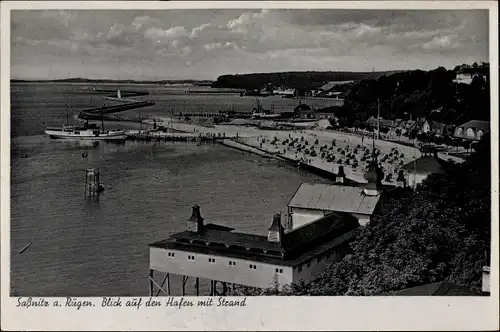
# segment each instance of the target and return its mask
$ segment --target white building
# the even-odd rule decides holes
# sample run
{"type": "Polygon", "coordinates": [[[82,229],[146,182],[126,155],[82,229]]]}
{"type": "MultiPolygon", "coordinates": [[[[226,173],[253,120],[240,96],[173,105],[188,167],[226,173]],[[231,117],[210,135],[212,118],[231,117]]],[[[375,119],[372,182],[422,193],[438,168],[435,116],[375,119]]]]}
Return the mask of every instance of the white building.
{"type": "MultiPolygon", "coordinates": [[[[198,206],[194,206],[192,215],[188,222],[188,230],[174,234],[167,239],[150,244],[150,293],[154,294],[154,286],[165,294],[170,295],[169,274],[183,275],[183,295],[185,282],[189,277],[196,278],[196,285],[199,286],[199,278],[207,279],[227,285],[242,285],[260,288],[272,287],[276,282],[281,286],[303,281],[307,283],[317,278],[329,264],[342,258],[348,250],[347,243],[357,235],[359,225],[353,217],[347,214],[333,213],[285,233],[280,214],[275,215],[267,236],[248,234],[235,232],[230,228],[212,224],[205,225],[198,206]],[[164,272],[164,278],[161,285],[155,279],[154,272],[164,272]],[[162,286],[167,281],[167,290],[162,286]]],[[[211,291],[211,296],[216,294],[211,291]]]]}
{"type": "Polygon", "coordinates": [[[356,218],[360,226],[364,226],[368,224],[379,207],[382,193],[382,184],[383,174],[379,168],[377,159],[375,154],[364,176],[368,183],[353,185],[344,185],[348,181],[342,169],[337,176],[336,185],[320,184],[311,184],[303,183],[298,189],[288,205],[289,218],[287,228],[292,230],[312,222],[316,219],[334,213],[346,213],[356,218]]]}
{"type": "Polygon", "coordinates": [[[335,212],[341,212],[348,213],[357,218],[360,225],[365,225],[369,223],[380,199],[380,195],[371,196],[366,194],[363,188],[351,186],[303,183],[299,188],[288,205],[288,209],[290,217],[289,224],[287,229],[293,229],[305,225],[329,214],[335,212]]]}

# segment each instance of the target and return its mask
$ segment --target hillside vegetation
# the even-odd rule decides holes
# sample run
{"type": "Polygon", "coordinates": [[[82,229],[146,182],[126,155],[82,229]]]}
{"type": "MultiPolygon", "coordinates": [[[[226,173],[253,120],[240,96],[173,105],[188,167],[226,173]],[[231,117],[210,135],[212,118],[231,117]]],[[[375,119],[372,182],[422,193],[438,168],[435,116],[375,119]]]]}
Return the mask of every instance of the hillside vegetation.
{"type": "Polygon", "coordinates": [[[287,72],[265,73],[258,73],[235,75],[224,75],[219,77],[212,85],[212,87],[221,88],[256,89],[260,89],[264,87],[268,84],[275,86],[286,86],[290,88],[299,89],[299,91],[306,91],[318,88],[330,81],[353,81],[369,79],[376,79],[381,76],[393,73],[395,71],[385,72],[343,72],[327,71],[323,72],[309,71],[303,72],[287,72]]]}
{"type": "Polygon", "coordinates": [[[483,64],[464,68],[458,66],[453,70],[447,70],[442,67],[429,71],[418,70],[384,75],[376,79],[363,80],[353,85],[347,93],[343,107],[335,109],[335,115],[345,119],[350,125],[360,127],[370,116],[377,116],[377,99],[380,99],[380,116],[387,119],[415,119],[423,117],[429,120],[449,124],[459,125],[470,120],[481,120],[490,121],[490,88],[487,76],[489,69],[489,64],[483,64]],[[482,74],[473,78],[470,84],[453,82],[459,73],[482,74]]]}

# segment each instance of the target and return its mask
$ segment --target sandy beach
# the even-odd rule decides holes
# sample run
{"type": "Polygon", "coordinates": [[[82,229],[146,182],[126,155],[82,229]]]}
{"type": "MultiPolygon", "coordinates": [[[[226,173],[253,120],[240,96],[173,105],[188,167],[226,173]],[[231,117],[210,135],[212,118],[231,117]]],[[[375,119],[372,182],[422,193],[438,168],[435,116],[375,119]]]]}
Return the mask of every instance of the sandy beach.
{"type": "Polygon", "coordinates": [[[157,126],[163,126],[184,132],[199,133],[203,135],[220,135],[226,137],[225,143],[230,146],[229,139],[242,144],[238,144],[237,148],[244,149],[246,145],[249,152],[258,153],[255,148],[269,153],[278,157],[282,156],[297,161],[301,161],[322,170],[337,174],[340,165],[342,165],[347,176],[356,182],[365,182],[363,175],[369,162],[374,144],[378,154],[378,160],[384,171],[386,177],[383,182],[389,184],[395,184],[398,172],[402,166],[421,156],[421,152],[416,148],[382,140],[374,140],[370,137],[342,132],[313,129],[287,131],[283,130],[263,130],[253,127],[226,125],[206,125],[171,121],[166,117],[157,122],[157,126]],[[292,141],[296,142],[291,146],[292,141]]]}

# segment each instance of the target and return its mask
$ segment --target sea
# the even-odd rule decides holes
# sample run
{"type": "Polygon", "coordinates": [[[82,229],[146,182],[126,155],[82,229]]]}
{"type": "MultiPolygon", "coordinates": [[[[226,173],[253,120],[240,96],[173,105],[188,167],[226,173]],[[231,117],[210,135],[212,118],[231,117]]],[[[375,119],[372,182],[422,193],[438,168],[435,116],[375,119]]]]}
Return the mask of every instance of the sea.
{"type": "MultiPolygon", "coordinates": [[[[326,180],[286,164],[212,143],[150,142],[101,143],[95,146],[84,143],[52,140],[44,135],[45,126],[61,126],[66,120],[66,113],[73,122],[79,110],[111,103],[89,92],[94,86],[85,84],[17,83],[11,85],[11,166],[10,178],[11,296],[149,296],[149,257],[148,244],[166,238],[173,233],[185,230],[194,204],[199,204],[205,222],[229,226],[240,232],[265,235],[275,213],[285,210],[288,202],[302,182],[321,183],[326,180]],[[84,197],[85,168],[99,168],[105,188],[97,200],[84,197]]],[[[167,116],[172,109],[199,112],[229,109],[248,111],[255,107],[255,97],[241,97],[237,94],[206,94],[186,93],[186,88],[140,85],[100,85],[96,88],[148,91],[152,94],[137,99],[156,101],[156,105],[140,111],[154,115],[167,116]]],[[[282,108],[293,107],[299,101],[273,97],[261,99],[264,106],[275,105],[282,108]]],[[[139,128],[137,122],[105,123],[108,128],[139,128]]],[[[174,276],[171,286],[173,296],[181,293],[180,276],[174,276]]],[[[209,283],[203,279],[200,283],[201,294],[208,294],[209,283]]],[[[187,293],[194,295],[193,285],[187,284],[187,293]]],[[[124,111],[133,117],[139,110],[124,111]]],[[[326,105],[320,101],[314,101],[316,107],[326,105]]]]}

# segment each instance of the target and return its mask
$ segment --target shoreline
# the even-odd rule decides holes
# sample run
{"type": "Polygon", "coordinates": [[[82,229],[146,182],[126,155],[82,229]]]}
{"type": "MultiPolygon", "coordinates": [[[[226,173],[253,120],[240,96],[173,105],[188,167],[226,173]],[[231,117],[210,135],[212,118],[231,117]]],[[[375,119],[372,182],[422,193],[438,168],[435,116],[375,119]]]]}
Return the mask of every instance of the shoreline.
{"type": "Polygon", "coordinates": [[[221,125],[205,126],[201,124],[187,123],[172,121],[168,118],[164,118],[156,123],[177,130],[189,133],[209,134],[218,136],[215,141],[223,145],[239,150],[286,162],[301,167],[315,174],[334,181],[340,165],[343,166],[348,179],[357,183],[365,183],[364,174],[367,161],[361,161],[355,166],[348,161],[344,154],[353,154],[354,150],[362,160],[361,151],[372,149],[373,142],[375,142],[376,149],[380,151],[379,162],[383,165],[385,173],[393,176],[386,182],[384,178],[383,184],[393,185],[398,172],[402,166],[422,156],[417,148],[405,146],[392,141],[377,140],[348,133],[310,129],[289,131],[279,130],[263,130],[251,127],[242,127],[231,125],[221,125]],[[320,152],[313,156],[299,152],[292,151],[286,142],[292,139],[305,141],[307,148],[316,150],[331,143],[333,139],[337,143],[334,148],[330,147],[329,153],[337,157],[336,161],[328,161],[320,157],[320,152]],[[398,156],[396,162],[390,163],[381,161],[381,156],[392,154],[393,150],[398,156]],[[280,143],[270,143],[273,139],[280,143]]]}

